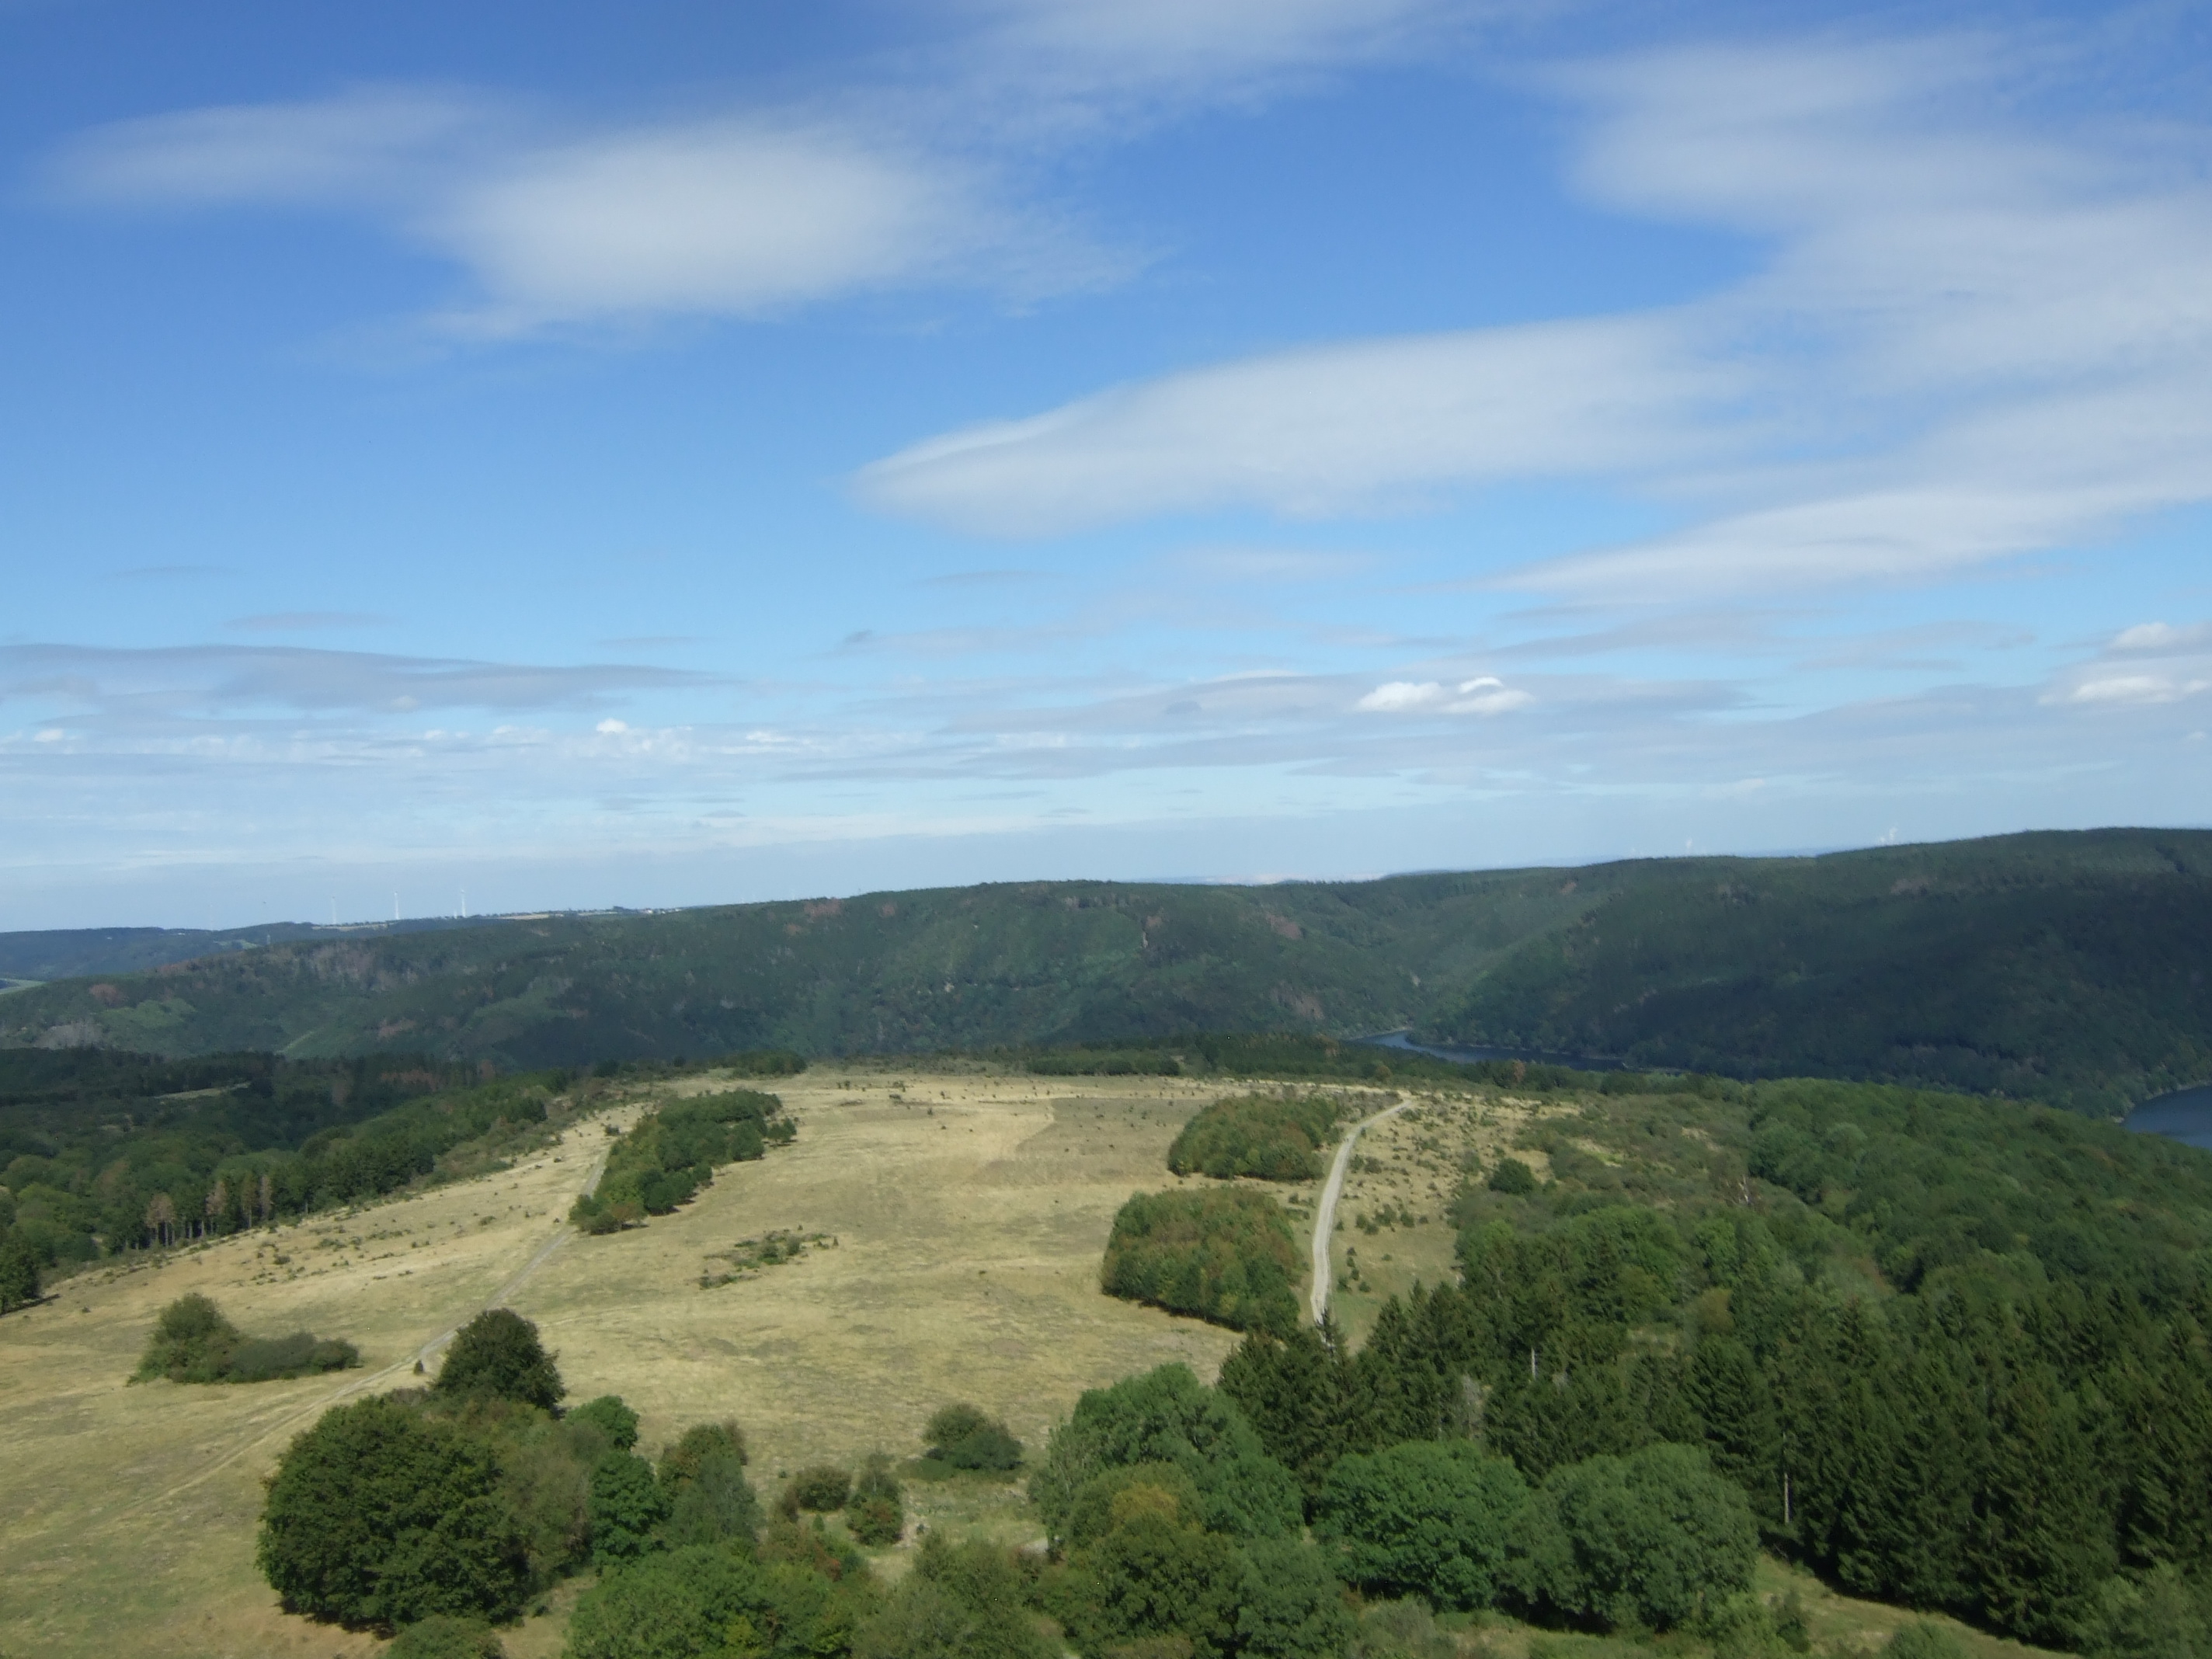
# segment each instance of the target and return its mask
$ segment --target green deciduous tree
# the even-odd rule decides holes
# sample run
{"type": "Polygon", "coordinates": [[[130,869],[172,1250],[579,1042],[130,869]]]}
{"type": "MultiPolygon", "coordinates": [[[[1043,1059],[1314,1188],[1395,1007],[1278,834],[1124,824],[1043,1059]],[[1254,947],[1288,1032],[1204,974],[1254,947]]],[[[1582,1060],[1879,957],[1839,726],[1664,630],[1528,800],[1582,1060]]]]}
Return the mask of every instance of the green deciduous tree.
{"type": "Polygon", "coordinates": [[[433,1387],[438,1394],[459,1398],[491,1396],[553,1410],[566,1392],[553,1358],[543,1349],[535,1324],[508,1309],[492,1309],[477,1316],[457,1333],[433,1387]]]}
{"type": "Polygon", "coordinates": [[[1301,1540],[1285,1538],[1254,1540],[1243,1546],[1243,1574],[1235,1627],[1237,1653],[1249,1659],[1337,1659],[1344,1654],[1356,1624],[1345,1600],[1343,1587],[1317,1548],[1301,1540]]]}
{"type": "Polygon", "coordinates": [[[599,1429],[612,1449],[627,1452],[635,1446],[639,1423],[638,1414],[617,1395],[603,1395],[569,1410],[566,1416],[569,1421],[589,1424],[599,1429]]]}
{"type": "Polygon", "coordinates": [[[11,1235],[0,1239],[0,1315],[38,1301],[41,1293],[41,1261],[37,1252],[23,1239],[11,1235]]]}
{"type": "Polygon", "coordinates": [[[590,1483],[588,1509],[593,1561],[600,1566],[636,1558],[655,1547],[654,1532],[668,1516],[670,1505],[648,1463],[628,1452],[610,1452],[593,1468],[590,1483]]]}
{"type": "Polygon", "coordinates": [[[1045,1638],[1027,1607],[1024,1572],[1007,1552],[978,1542],[950,1547],[933,1533],[925,1536],[910,1572],[878,1612],[860,1627],[854,1644],[854,1659],[1054,1659],[1058,1647],[1045,1638]]]}
{"type": "Polygon", "coordinates": [[[442,1613],[504,1619],[520,1608],[529,1576],[525,1541],[501,1486],[499,1465],[489,1449],[452,1425],[432,1420],[386,1398],[374,1398],[332,1409],[288,1447],[270,1482],[256,1553],[263,1572],[289,1608],[352,1626],[395,1626],[442,1613]]]}
{"type": "Polygon", "coordinates": [[[1598,1456],[1553,1472],[1523,1511],[1514,1571],[1517,1588],[1528,1601],[1565,1618],[1615,1626],[1639,1625],[1662,1630],[1684,1622],[1748,1587],[1758,1547],[1757,1530],[1741,1489],[1715,1474],[1700,1449],[1662,1443],[1625,1458],[1598,1456]]]}
{"type": "Polygon", "coordinates": [[[1473,1608],[1491,1606],[1501,1589],[1510,1544],[1528,1494],[1515,1467],[1468,1443],[1413,1442],[1367,1455],[1346,1455],[1329,1473],[1316,1502],[1315,1528],[1338,1573],[1364,1589],[1384,1595],[1419,1594],[1443,1607],[1473,1608]]]}
{"type": "Polygon", "coordinates": [[[1199,1383],[1187,1366],[1175,1363],[1081,1395],[1071,1419],[1054,1431],[1030,1488],[1051,1536],[1061,1538],[1076,1496],[1090,1480],[1109,1469],[1149,1462],[1173,1462],[1189,1476],[1200,1498],[1204,1526],[1242,1536],[1278,1536],[1299,1528],[1304,1517],[1302,1497],[1291,1473],[1265,1454],[1249,1421],[1226,1395],[1199,1383]]]}

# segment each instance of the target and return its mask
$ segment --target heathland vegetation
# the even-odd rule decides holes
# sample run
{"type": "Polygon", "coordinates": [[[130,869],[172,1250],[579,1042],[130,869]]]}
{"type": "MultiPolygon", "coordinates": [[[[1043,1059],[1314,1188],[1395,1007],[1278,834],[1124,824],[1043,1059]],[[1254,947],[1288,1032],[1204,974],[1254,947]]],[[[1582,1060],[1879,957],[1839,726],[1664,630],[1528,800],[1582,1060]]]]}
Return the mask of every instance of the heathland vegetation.
{"type": "Polygon", "coordinates": [[[1811,1075],[1997,1091],[2107,1115],[2153,1092],[2212,1077],[2212,986],[2191,964],[2212,924],[2212,833],[2112,830],[1858,851],[1810,859],[1678,859],[1555,869],[1243,888],[1081,883],[1018,884],[635,915],[553,916],[392,933],[295,929],[259,948],[35,987],[0,998],[0,1043],[95,1042],[171,1054],[254,1048],[327,1056],[408,1048],[520,1069],[775,1046],[821,1055],[1090,1042],[1124,1047],[1100,1064],[1164,1069],[1163,1040],[1203,1030],[1295,1031],[1342,1036],[1405,1027],[1435,1039],[1742,1076],[1811,1075]]]}

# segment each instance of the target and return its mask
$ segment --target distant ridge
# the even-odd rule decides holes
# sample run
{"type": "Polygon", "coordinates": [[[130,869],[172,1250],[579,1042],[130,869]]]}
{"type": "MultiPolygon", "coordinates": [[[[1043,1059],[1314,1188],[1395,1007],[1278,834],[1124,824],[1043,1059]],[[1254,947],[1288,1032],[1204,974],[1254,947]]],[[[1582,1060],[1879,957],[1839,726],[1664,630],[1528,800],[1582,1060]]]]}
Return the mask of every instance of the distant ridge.
{"type": "Polygon", "coordinates": [[[1344,1036],[1407,1028],[1427,1041],[1617,1057],[1637,1066],[1864,1078],[2028,1096],[2104,1115],[2212,1073],[2212,831],[2107,830],[1864,849],[1807,858],[1692,858],[1252,887],[1160,883],[1035,882],[669,911],[434,921],[367,933],[290,926],[197,936],[219,953],[130,963],[190,938],[155,929],[0,936],[0,975],[49,978],[29,965],[76,964],[72,976],[0,996],[0,1046],[99,1044],[174,1055],[255,1048],[308,1056],[422,1048],[447,1058],[532,1066],[786,1047],[814,1055],[1154,1038],[1189,1031],[1304,1031],[1344,1036]]]}

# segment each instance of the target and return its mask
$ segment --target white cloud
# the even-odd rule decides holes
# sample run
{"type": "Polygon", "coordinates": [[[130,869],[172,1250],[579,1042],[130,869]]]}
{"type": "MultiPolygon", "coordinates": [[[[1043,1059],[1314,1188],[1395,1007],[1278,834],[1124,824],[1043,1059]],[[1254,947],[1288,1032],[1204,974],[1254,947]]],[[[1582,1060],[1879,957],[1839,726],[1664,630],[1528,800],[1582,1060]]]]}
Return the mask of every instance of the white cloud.
{"type": "Polygon", "coordinates": [[[1283,81],[1435,46],[1453,30],[1516,7],[1455,0],[975,0],[960,9],[981,24],[978,37],[961,48],[985,77],[1024,87],[1033,118],[1071,119],[1107,100],[1125,105],[1130,100],[1176,102],[1244,96],[1283,81]]]}
{"type": "Polygon", "coordinates": [[[2209,682],[2199,678],[2184,681],[2164,676],[2139,674],[2111,676],[2082,681],[2065,694],[2066,700],[2083,703],[2152,704],[2170,702],[2206,690],[2209,682]]]}
{"type": "Polygon", "coordinates": [[[98,711],[118,726],[134,727],[259,711],[360,715],[442,708],[528,708],[586,705],[619,693],[700,684],[703,677],[672,670],[617,664],[536,665],[276,647],[216,646],[135,648],[47,644],[0,644],[0,702],[42,702],[98,711]]]}
{"type": "Polygon", "coordinates": [[[2125,629],[2113,638],[2106,649],[2116,653],[2162,653],[2212,647],[2212,623],[2199,623],[2181,628],[2159,622],[2135,625],[2125,629]]]}
{"type": "Polygon", "coordinates": [[[624,132],[533,151],[460,181],[418,221],[423,233],[461,258],[494,302],[493,326],[526,326],[550,319],[659,312],[745,314],[886,284],[950,276],[1000,235],[972,181],[945,163],[896,151],[830,126],[789,127],[729,123],[624,132]]]}
{"type": "Polygon", "coordinates": [[[403,196],[484,141],[498,120],[491,104],[468,94],[422,88],[356,88],[321,100],[205,108],[120,122],[83,134],[53,159],[47,170],[49,184],[67,196],[124,205],[323,204],[403,196]]]}
{"type": "Polygon", "coordinates": [[[476,289],[441,319],[459,332],[498,336],[563,322],[667,313],[746,316],[889,285],[964,282],[1026,295],[1093,285],[1127,268],[1046,216],[1024,214],[984,165],[848,113],[779,110],[561,134],[487,99],[398,88],[345,93],[324,100],[193,111],[114,125],[82,136],[48,166],[48,185],[69,200],[133,207],[279,206],[369,212],[401,236],[459,264],[476,289]]]}
{"type": "Polygon", "coordinates": [[[1191,370],[915,445],[861,471],[860,493],[884,508],[975,530],[1047,535],[1115,520],[1230,507],[1294,515],[1365,512],[1502,480],[1575,476],[1621,481],[1686,509],[1687,527],[1655,540],[1562,557],[1510,574],[1511,586],[1633,599],[1861,579],[1894,583],[2104,535],[2142,514],[2212,497],[2212,202],[2200,172],[2212,135],[2175,129],[2152,161],[2091,137],[2028,137],[2002,112],[2004,57],[1979,39],[1884,46],[1759,46],[1644,55],[1554,77],[1589,120],[1578,179],[1615,208],[1755,235],[1769,250],[1757,274],[1705,300],[1641,315],[1340,343],[1191,370]]]}
{"type": "Polygon", "coordinates": [[[1048,534],[1140,515],[1259,503],[1294,516],[1340,513],[1465,481],[1647,469],[1716,458],[1728,404],[1745,382],[1732,366],[1696,359],[1671,323],[1657,319],[1598,319],[1365,343],[1270,356],[1116,389],[1036,417],[958,430],[873,464],[858,476],[862,497],[883,507],[992,534],[1048,534]]]}
{"type": "Polygon", "coordinates": [[[1455,694],[1439,682],[1386,682],[1358,698],[1354,706],[1358,711],[1372,713],[1399,713],[1438,707],[1443,713],[1496,715],[1530,706],[1535,699],[1526,690],[1507,688],[1497,677],[1483,676],[1458,683],[1455,694]]]}
{"type": "Polygon", "coordinates": [[[1358,699],[1355,707],[1365,712],[1395,712],[1427,706],[1439,701],[1443,695],[1443,687],[1436,682],[1416,683],[1399,681],[1384,683],[1358,699]]]}

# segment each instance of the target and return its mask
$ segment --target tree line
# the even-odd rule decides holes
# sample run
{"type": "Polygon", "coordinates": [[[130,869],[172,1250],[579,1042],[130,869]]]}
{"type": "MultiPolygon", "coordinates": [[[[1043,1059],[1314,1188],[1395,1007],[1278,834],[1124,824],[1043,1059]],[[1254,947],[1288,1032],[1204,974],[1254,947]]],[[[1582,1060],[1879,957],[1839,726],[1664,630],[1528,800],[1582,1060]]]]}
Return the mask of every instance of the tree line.
{"type": "Polygon", "coordinates": [[[1573,1120],[1547,1120],[1534,1139],[1553,1176],[1540,1187],[1526,1164],[1504,1159],[1460,1199],[1462,1281],[1391,1301],[1356,1354],[1328,1328],[1253,1335],[1224,1367],[1220,1382],[1316,1505],[1346,1462],[1413,1441],[1480,1443],[1538,1486],[1593,1458],[1635,1459],[1664,1445],[1692,1447],[1742,1494],[1764,1540],[1854,1593],[1953,1613],[2027,1640],[2065,1646],[2124,1646],[2112,1609],[2145,1607],[2212,1571],[2212,1158],[2049,1109],[1868,1085],[1794,1082],[1662,1097],[1593,1096],[1573,1120]]]}
{"type": "Polygon", "coordinates": [[[577,1198],[570,1216],[587,1233],[611,1233],[650,1215],[668,1214],[711,1182],[714,1168],[734,1162],[757,1160],[770,1144],[787,1144],[797,1133],[776,1095],[739,1089],[668,1103],[646,1113],[613,1146],[601,1179],[592,1191],[577,1198]]]}

